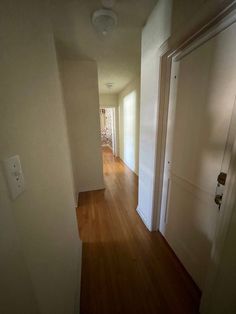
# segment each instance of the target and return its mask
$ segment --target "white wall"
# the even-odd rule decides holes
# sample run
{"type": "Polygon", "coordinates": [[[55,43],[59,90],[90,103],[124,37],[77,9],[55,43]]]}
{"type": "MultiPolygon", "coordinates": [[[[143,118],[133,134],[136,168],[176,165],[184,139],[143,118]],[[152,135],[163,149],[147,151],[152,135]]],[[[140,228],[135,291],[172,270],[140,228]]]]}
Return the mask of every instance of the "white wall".
{"type": "Polygon", "coordinates": [[[95,61],[64,61],[61,67],[61,73],[64,95],[64,99],[67,115],[67,120],[70,137],[70,145],[72,154],[73,168],[76,190],[78,192],[96,190],[104,188],[102,164],[100,132],[99,103],[97,66],[95,61]]]}
{"type": "Polygon", "coordinates": [[[171,1],[167,0],[159,0],[156,6],[148,20],[143,30],[142,37],[141,77],[141,93],[140,116],[140,136],[139,159],[139,189],[138,206],[137,210],[147,227],[151,230],[152,228],[152,221],[154,197],[155,165],[156,141],[157,129],[158,89],[159,67],[159,59],[158,51],[163,42],[165,42],[170,35],[171,29],[170,21],[171,17],[171,1]]]}
{"type": "Polygon", "coordinates": [[[135,164],[134,171],[138,176],[139,172],[139,141],[140,119],[140,78],[136,77],[133,81],[128,84],[125,89],[120,92],[118,96],[119,112],[119,156],[123,161],[124,159],[124,121],[123,116],[124,118],[124,113],[123,102],[125,97],[133,91],[137,92],[136,93],[136,117],[135,122],[136,126],[135,139],[135,164]]]}
{"type": "Polygon", "coordinates": [[[221,258],[217,276],[216,280],[213,287],[211,287],[212,291],[212,297],[211,301],[209,305],[209,309],[203,313],[212,314],[223,314],[227,313],[231,314],[236,312],[235,288],[236,274],[236,256],[235,252],[236,242],[236,205],[235,203],[231,221],[224,246],[221,258]]]}
{"type": "MultiPolygon", "coordinates": [[[[7,189],[2,171],[0,171],[0,227],[0,253],[1,257],[0,262],[0,274],[1,278],[0,283],[0,291],[1,295],[0,302],[0,313],[8,314],[17,313],[17,311],[20,313],[39,313],[34,290],[28,267],[23,252],[21,242],[19,238],[20,233],[18,232],[17,223],[11,203],[7,194],[7,189]]],[[[2,151],[1,156],[2,158],[2,151]]]]}
{"type": "Polygon", "coordinates": [[[74,313],[75,298],[80,292],[76,290],[79,283],[79,272],[81,256],[81,245],[79,240],[73,195],[73,182],[65,118],[58,73],[51,29],[47,17],[47,9],[42,1],[32,0],[12,1],[2,0],[1,4],[0,17],[1,22],[0,95],[0,160],[16,154],[20,155],[26,183],[26,191],[13,202],[9,197],[2,167],[0,169],[0,284],[1,295],[0,312],[5,314],[20,313],[66,314],[74,313]]]}
{"type": "MultiPolygon", "coordinates": [[[[200,309],[200,313],[205,314],[215,314],[236,313],[235,283],[236,279],[236,256],[235,252],[236,242],[236,196],[235,192],[236,188],[236,146],[235,137],[231,139],[234,141],[234,145],[230,163],[230,168],[227,175],[226,188],[220,213],[219,214],[221,218],[218,222],[218,226],[216,234],[216,239],[211,257],[211,263],[209,267],[209,277],[203,296],[200,309]]],[[[235,124],[232,129],[235,135],[235,124]]]]}
{"type": "Polygon", "coordinates": [[[105,108],[112,107],[117,107],[118,105],[118,95],[116,94],[99,94],[99,100],[100,106],[105,108]]]}

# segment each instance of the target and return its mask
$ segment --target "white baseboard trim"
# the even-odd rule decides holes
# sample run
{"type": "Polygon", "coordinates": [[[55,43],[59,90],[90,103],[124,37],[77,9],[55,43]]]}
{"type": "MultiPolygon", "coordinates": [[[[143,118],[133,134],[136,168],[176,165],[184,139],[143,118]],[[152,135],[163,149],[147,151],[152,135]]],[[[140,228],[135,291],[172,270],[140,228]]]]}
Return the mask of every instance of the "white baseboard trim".
{"type": "Polygon", "coordinates": [[[152,228],[151,224],[146,218],[142,211],[141,211],[139,207],[137,207],[136,210],[138,213],[143,222],[149,231],[153,231],[152,228]]]}
{"type": "Polygon", "coordinates": [[[105,189],[105,185],[104,184],[100,184],[102,185],[96,186],[88,187],[80,189],[79,193],[93,191],[101,190],[105,189]]]}

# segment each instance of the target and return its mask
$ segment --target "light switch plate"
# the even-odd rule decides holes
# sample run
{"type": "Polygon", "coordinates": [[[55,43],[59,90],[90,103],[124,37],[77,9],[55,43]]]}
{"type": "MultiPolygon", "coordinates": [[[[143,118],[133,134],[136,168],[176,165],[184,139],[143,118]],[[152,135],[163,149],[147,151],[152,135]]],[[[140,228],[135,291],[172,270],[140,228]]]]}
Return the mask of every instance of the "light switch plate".
{"type": "Polygon", "coordinates": [[[4,165],[6,173],[6,177],[8,182],[8,186],[10,191],[11,196],[13,200],[17,198],[25,189],[25,183],[20,161],[20,157],[17,155],[4,160],[4,165]]]}

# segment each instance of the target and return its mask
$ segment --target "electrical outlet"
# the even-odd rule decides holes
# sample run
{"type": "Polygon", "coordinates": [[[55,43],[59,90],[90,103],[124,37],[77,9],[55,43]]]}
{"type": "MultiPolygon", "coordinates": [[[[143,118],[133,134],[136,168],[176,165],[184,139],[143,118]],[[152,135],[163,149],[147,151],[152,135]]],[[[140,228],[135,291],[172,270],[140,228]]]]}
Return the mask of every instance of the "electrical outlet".
{"type": "Polygon", "coordinates": [[[4,166],[5,168],[7,181],[11,196],[13,200],[17,198],[25,189],[25,183],[20,161],[20,157],[17,155],[4,160],[4,166]]]}

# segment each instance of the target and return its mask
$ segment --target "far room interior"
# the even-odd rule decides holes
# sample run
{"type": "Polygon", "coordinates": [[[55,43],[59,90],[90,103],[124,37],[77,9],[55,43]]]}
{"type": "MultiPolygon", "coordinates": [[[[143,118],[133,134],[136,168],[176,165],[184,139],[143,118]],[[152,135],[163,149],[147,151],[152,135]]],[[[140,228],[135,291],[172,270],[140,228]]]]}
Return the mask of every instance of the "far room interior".
{"type": "Polygon", "coordinates": [[[109,94],[99,94],[100,108],[101,142],[102,147],[109,147],[112,151],[113,155],[120,158],[136,175],[138,175],[139,163],[139,136],[140,128],[139,130],[140,120],[140,80],[137,75],[136,78],[123,89],[120,93],[116,94],[111,93],[112,91],[112,86],[109,86],[109,94]]]}

